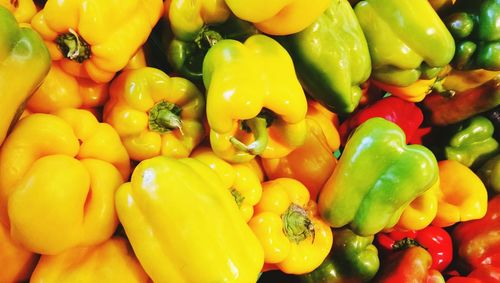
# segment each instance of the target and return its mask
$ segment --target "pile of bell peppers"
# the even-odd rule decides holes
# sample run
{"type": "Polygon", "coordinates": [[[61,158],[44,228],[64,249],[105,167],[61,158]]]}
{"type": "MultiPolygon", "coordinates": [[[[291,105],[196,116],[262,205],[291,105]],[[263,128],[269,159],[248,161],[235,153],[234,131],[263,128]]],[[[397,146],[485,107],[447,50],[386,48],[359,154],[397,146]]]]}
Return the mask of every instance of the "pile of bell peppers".
{"type": "Polygon", "coordinates": [[[252,1],[232,0],[0,0],[0,265],[0,283],[29,282],[133,282],[206,283],[218,282],[351,283],[377,282],[398,283],[500,283],[500,0],[256,0],[252,1]]]}

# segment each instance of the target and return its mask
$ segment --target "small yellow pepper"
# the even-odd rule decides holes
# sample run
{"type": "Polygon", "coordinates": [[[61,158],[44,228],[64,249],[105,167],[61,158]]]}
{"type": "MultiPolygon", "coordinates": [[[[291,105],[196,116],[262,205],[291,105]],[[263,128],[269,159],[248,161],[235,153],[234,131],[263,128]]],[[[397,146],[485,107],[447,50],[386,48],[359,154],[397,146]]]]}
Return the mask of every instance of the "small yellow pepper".
{"type": "Polygon", "coordinates": [[[33,0],[0,0],[0,5],[8,9],[16,18],[17,22],[22,23],[29,23],[34,15],[36,14],[37,8],[33,0]]]}

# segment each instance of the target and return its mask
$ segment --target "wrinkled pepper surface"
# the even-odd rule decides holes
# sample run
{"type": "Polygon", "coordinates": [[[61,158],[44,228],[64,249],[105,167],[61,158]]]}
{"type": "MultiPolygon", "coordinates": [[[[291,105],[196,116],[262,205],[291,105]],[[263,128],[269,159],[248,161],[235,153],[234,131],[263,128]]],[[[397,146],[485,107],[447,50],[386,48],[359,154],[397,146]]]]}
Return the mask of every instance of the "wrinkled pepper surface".
{"type": "Polygon", "coordinates": [[[479,169],[477,173],[489,191],[493,194],[500,194],[500,154],[498,154],[491,158],[479,169]]]}
{"type": "Polygon", "coordinates": [[[290,274],[302,274],[310,272],[317,268],[327,256],[332,245],[332,232],[328,224],[321,219],[318,214],[316,203],[310,199],[308,190],[302,183],[290,178],[280,178],[262,183],[263,190],[261,199],[255,208],[255,214],[248,224],[259,240],[264,250],[265,263],[275,266],[285,273],[290,274]]]}
{"type": "Polygon", "coordinates": [[[242,0],[225,0],[226,3],[230,9],[237,17],[246,21],[253,22],[258,29],[266,34],[277,35],[286,35],[299,32],[313,23],[330,4],[331,0],[276,0],[278,1],[255,0],[250,2],[242,0]]]}
{"type": "Polygon", "coordinates": [[[453,58],[455,47],[453,38],[441,20],[428,1],[424,0],[415,1],[409,0],[394,1],[384,0],[366,0],[358,3],[354,9],[367,40],[372,62],[372,78],[383,83],[402,87],[411,85],[419,79],[431,79],[437,76],[441,68],[448,64],[453,58]]]}
{"type": "Polygon", "coordinates": [[[41,83],[48,72],[50,68],[50,56],[47,48],[38,34],[30,28],[26,27],[20,27],[13,15],[7,9],[0,5],[0,95],[0,113],[2,113],[0,119],[0,145],[2,144],[12,124],[16,122],[23,110],[21,106],[32,94],[41,83]]]}
{"type": "Polygon", "coordinates": [[[101,244],[96,246],[82,247],[71,249],[56,255],[43,255],[40,259],[32,276],[29,281],[33,283],[84,282],[112,282],[135,283],[145,283],[150,282],[149,278],[137,260],[130,247],[126,239],[118,237],[114,237],[101,244]]]}
{"type": "Polygon", "coordinates": [[[170,77],[160,70],[154,68],[147,67],[138,69],[123,71],[110,85],[110,98],[104,108],[104,121],[114,127],[120,136],[131,158],[139,161],[159,155],[174,157],[188,157],[195,146],[199,144],[206,134],[203,125],[203,119],[205,111],[205,98],[193,83],[181,77],[170,77]]]}
{"type": "Polygon", "coordinates": [[[307,134],[305,118],[307,110],[307,99],[297,78],[291,58],[283,47],[273,39],[264,35],[253,35],[243,43],[233,40],[223,40],[211,48],[204,59],[203,68],[203,76],[204,84],[207,90],[207,117],[210,128],[210,141],[213,151],[222,158],[231,162],[243,162],[248,161],[259,155],[264,158],[279,158],[285,156],[293,150],[304,143],[307,134]]]}
{"type": "Polygon", "coordinates": [[[37,12],[37,8],[33,0],[0,0],[0,6],[4,7],[15,16],[17,22],[22,23],[29,23],[31,19],[37,12]]]}
{"type": "Polygon", "coordinates": [[[43,9],[34,16],[31,23],[33,27],[44,39],[53,60],[61,62],[61,67],[67,72],[72,75],[91,79],[96,82],[110,82],[117,72],[124,68],[135,53],[146,41],[153,27],[159,19],[163,9],[163,3],[159,0],[122,0],[104,1],[94,0],[88,1],[84,0],[70,1],[48,0],[43,9]]]}
{"type": "Polygon", "coordinates": [[[312,272],[301,276],[301,282],[308,283],[359,283],[370,282],[377,272],[380,264],[377,248],[372,244],[373,240],[373,236],[363,237],[357,235],[347,228],[340,230],[334,230],[333,235],[333,245],[329,255],[321,265],[312,272]]]}
{"type": "Polygon", "coordinates": [[[191,283],[204,282],[255,282],[263,265],[264,254],[259,242],[243,219],[233,198],[216,173],[200,161],[190,158],[175,159],[162,156],[141,161],[132,173],[131,182],[126,183],[119,188],[116,195],[117,213],[138,259],[147,273],[154,282],[187,282],[191,283]]]}
{"type": "Polygon", "coordinates": [[[19,122],[3,145],[0,152],[0,221],[9,226],[12,239],[18,242],[26,249],[40,254],[56,254],[77,246],[98,244],[111,236],[118,224],[114,203],[114,194],[119,185],[128,179],[130,167],[129,157],[116,132],[109,124],[101,123],[88,111],[68,108],[51,114],[32,114],[24,118],[19,122]]]}
{"type": "Polygon", "coordinates": [[[288,51],[292,57],[300,80],[308,94],[332,111],[339,114],[349,114],[358,106],[362,93],[360,85],[369,78],[371,70],[371,63],[367,43],[352,7],[347,0],[338,0],[330,2],[330,6],[318,19],[303,31],[278,39],[288,51]]]}
{"type": "Polygon", "coordinates": [[[357,235],[372,235],[395,225],[405,207],[435,184],[438,178],[438,169],[436,160],[431,151],[420,145],[413,145],[407,146],[404,133],[400,127],[393,123],[382,118],[376,117],[364,122],[356,129],[347,143],[338,163],[319,196],[319,209],[323,219],[327,220],[332,227],[341,227],[348,224],[357,235]]]}

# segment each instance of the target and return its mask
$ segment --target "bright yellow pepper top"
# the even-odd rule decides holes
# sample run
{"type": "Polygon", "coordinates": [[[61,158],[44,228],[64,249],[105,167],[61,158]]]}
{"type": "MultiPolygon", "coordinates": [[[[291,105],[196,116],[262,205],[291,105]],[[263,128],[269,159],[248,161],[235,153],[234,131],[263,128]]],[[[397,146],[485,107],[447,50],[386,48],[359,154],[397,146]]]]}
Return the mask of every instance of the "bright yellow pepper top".
{"type": "Polygon", "coordinates": [[[135,53],[146,41],[151,31],[163,12],[163,4],[161,0],[109,0],[105,1],[99,0],[48,0],[43,9],[34,16],[31,23],[34,29],[40,33],[48,47],[53,60],[62,60],[61,66],[64,70],[73,75],[91,79],[97,82],[109,82],[117,72],[124,68],[135,53]]]}
{"type": "Polygon", "coordinates": [[[20,23],[29,23],[34,15],[36,14],[37,8],[33,0],[0,0],[0,5],[8,9],[12,13],[13,13],[16,19],[20,23]]]}
{"type": "Polygon", "coordinates": [[[43,254],[56,254],[76,246],[97,244],[109,238],[113,233],[118,223],[114,205],[114,194],[119,185],[129,178],[130,163],[127,153],[114,129],[107,124],[101,123],[88,111],[68,108],[52,114],[31,114],[20,121],[6,140],[0,151],[0,220],[5,225],[9,225],[12,238],[24,246],[28,250],[43,254]]]}
{"type": "Polygon", "coordinates": [[[438,208],[438,201],[437,196],[439,189],[439,181],[437,181],[432,187],[423,194],[411,202],[403,211],[395,228],[410,230],[420,230],[430,225],[436,216],[438,208]]]}

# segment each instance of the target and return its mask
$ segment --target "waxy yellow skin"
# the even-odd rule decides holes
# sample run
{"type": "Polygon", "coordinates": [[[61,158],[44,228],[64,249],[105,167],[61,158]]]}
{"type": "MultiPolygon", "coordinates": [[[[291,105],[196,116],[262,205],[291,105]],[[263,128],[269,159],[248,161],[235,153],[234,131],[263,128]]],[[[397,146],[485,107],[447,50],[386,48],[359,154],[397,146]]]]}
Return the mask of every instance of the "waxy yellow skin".
{"type": "Polygon", "coordinates": [[[430,225],[435,218],[437,214],[438,208],[438,199],[437,197],[439,189],[439,180],[428,190],[411,202],[403,211],[396,225],[396,227],[400,229],[413,230],[420,230],[430,225]]]}
{"type": "Polygon", "coordinates": [[[192,158],[177,159],[161,156],[141,161],[135,169],[129,182],[122,185],[118,190],[116,196],[116,207],[120,221],[139,261],[152,280],[159,283],[240,282],[244,283],[256,282],[263,266],[264,254],[259,242],[243,219],[233,198],[217,174],[202,162],[192,158]]]}
{"type": "Polygon", "coordinates": [[[8,9],[15,16],[16,20],[20,23],[29,23],[32,18],[37,12],[37,8],[33,0],[14,0],[16,1],[8,0],[0,0],[0,5],[8,9]]]}
{"type": "Polygon", "coordinates": [[[77,246],[97,244],[106,240],[112,235],[118,223],[114,205],[114,194],[119,185],[129,178],[130,163],[127,153],[114,129],[108,125],[100,122],[88,111],[76,109],[65,109],[52,114],[32,114],[20,120],[0,150],[0,221],[9,227],[12,239],[18,242],[26,249],[40,254],[56,254],[77,246]]]}

